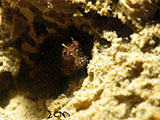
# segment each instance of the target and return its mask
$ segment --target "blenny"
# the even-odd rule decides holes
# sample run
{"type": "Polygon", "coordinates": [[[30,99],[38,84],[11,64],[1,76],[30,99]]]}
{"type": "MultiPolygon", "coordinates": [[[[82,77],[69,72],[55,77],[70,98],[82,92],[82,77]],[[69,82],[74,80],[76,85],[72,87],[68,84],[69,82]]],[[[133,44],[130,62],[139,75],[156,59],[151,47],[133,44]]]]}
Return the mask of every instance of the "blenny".
{"type": "Polygon", "coordinates": [[[62,70],[65,75],[71,75],[76,71],[85,66],[87,62],[87,58],[83,53],[80,47],[80,46],[79,42],[75,40],[71,37],[72,41],[73,42],[65,45],[66,44],[62,44],[63,48],[62,51],[62,70]]]}

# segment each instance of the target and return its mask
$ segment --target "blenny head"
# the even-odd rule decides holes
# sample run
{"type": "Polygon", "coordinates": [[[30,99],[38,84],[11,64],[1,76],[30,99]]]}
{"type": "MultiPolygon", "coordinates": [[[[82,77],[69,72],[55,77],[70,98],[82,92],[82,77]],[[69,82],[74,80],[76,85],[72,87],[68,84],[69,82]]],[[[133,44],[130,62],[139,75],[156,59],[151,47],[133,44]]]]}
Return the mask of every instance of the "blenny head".
{"type": "Polygon", "coordinates": [[[62,63],[63,69],[67,69],[63,71],[67,71],[66,72],[68,71],[69,73],[79,69],[85,66],[87,62],[87,58],[82,52],[81,48],[79,47],[80,45],[78,41],[73,40],[73,38],[70,39],[72,39],[72,43],[66,44],[68,45],[62,44],[63,48],[64,47],[62,51],[62,63]]]}

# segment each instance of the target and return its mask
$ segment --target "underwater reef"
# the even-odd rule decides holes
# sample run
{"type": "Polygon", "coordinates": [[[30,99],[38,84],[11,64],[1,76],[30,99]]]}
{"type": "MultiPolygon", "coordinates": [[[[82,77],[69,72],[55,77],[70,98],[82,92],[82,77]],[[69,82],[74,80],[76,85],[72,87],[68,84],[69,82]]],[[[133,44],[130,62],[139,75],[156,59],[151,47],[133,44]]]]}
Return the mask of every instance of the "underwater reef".
{"type": "Polygon", "coordinates": [[[146,120],[160,120],[160,29],[160,0],[1,0],[0,3],[0,119],[7,120],[46,120],[55,119],[59,120],[63,119],[68,120],[146,120]]]}

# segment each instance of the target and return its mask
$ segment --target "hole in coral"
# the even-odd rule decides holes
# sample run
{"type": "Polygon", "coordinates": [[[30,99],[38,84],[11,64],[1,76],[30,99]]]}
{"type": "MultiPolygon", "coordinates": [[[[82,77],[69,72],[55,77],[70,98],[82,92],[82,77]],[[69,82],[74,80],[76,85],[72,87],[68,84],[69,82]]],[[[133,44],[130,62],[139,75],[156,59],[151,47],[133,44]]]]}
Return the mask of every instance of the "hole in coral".
{"type": "Polygon", "coordinates": [[[133,65],[135,66],[130,68],[132,68],[129,72],[128,80],[129,79],[134,79],[140,76],[140,75],[143,70],[143,63],[141,62],[137,62],[133,65]]]}
{"type": "Polygon", "coordinates": [[[134,92],[133,94],[125,96],[126,95],[118,95],[114,97],[119,101],[119,105],[121,103],[127,103],[125,104],[132,106],[130,107],[134,107],[138,104],[144,101],[144,99],[140,97],[140,96],[135,94],[134,92]]]}
{"type": "Polygon", "coordinates": [[[146,83],[146,85],[142,87],[142,89],[146,89],[151,90],[153,87],[153,85],[148,83],[147,85],[146,83]]]}
{"type": "Polygon", "coordinates": [[[146,52],[151,52],[151,50],[152,50],[158,46],[159,46],[160,43],[160,39],[157,37],[156,36],[152,36],[152,40],[153,39],[155,43],[151,45],[149,42],[151,41],[146,42],[143,48],[142,47],[142,51],[145,53],[146,52]]]}
{"type": "Polygon", "coordinates": [[[140,75],[143,70],[143,66],[142,68],[143,63],[141,62],[137,62],[134,69],[133,70],[133,75],[136,79],[139,75],[140,77],[140,75]]]}
{"type": "Polygon", "coordinates": [[[131,33],[132,34],[133,33],[132,29],[127,25],[122,23],[119,19],[115,18],[108,17],[104,16],[100,16],[100,15],[94,13],[94,14],[91,21],[92,24],[100,33],[104,30],[112,31],[116,31],[116,33],[117,33],[119,37],[129,37],[131,33]]]}
{"type": "Polygon", "coordinates": [[[13,94],[13,92],[11,96],[10,94],[10,90],[13,90],[10,88],[13,88],[13,77],[11,73],[9,72],[2,72],[0,75],[0,106],[4,108],[6,106],[9,104],[9,99],[12,98],[13,94]]]}
{"type": "Polygon", "coordinates": [[[42,35],[47,34],[46,26],[41,22],[39,21],[34,21],[33,24],[37,37],[38,36],[42,35]]]}
{"type": "MultiPolygon", "coordinates": [[[[79,30],[75,27],[70,27],[66,29],[60,29],[58,30],[58,34],[52,34],[45,35],[45,37],[44,42],[40,45],[38,49],[38,53],[28,53],[28,57],[31,59],[34,64],[34,66],[29,65],[25,60],[22,61],[19,75],[18,76],[18,82],[19,86],[22,91],[29,92],[28,96],[33,99],[38,97],[39,96],[43,97],[48,96],[56,96],[62,93],[67,89],[69,84],[74,80],[78,83],[81,78],[87,75],[87,70],[86,68],[87,64],[84,65],[79,67],[74,66],[75,59],[82,60],[77,57],[71,62],[67,62],[69,63],[63,64],[64,59],[62,55],[62,52],[64,48],[63,43],[66,47],[68,44],[72,46],[69,48],[70,52],[74,54],[74,56],[78,56],[79,54],[78,53],[85,55],[87,59],[87,60],[91,59],[91,50],[93,46],[93,41],[92,36],[89,36],[88,33],[82,32],[84,31],[79,30]],[[79,52],[75,53],[76,50],[75,47],[77,45],[75,41],[79,41],[79,49],[78,47],[79,52]],[[67,75],[65,71],[68,71],[68,69],[72,69],[68,73],[67,75]],[[74,40],[70,39],[73,38],[74,40]]],[[[68,92],[72,92],[74,91],[70,91],[68,92]]],[[[65,49],[68,50],[68,48],[65,49]]],[[[39,23],[34,23],[37,24],[39,23]]]]}
{"type": "Polygon", "coordinates": [[[7,91],[1,91],[0,94],[1,94],[0,97],[0,107],[4,108],[10,103],[10,99],[16,95],[12,92],[10,91],[5,90],[7,91]],[[12,93],[12,94],[11,95],[11,93],[12,93]]]}
{"type": "Polygon", "coordinates": [[[12,75],[10,72],[2,72],[0,75],[0,91],[3,91],[10,88],[13,80],[12,75]]]}
{"type": "Polygon", "coordinates": [[[115,99],[117,99],[119,104],[126,104],[127,107],[125,108],[127,109],[123,117],[121,118],[125,119],[123,118],[128,118],[132,110],[132,108],[136,107],[136,106],[144,101],[143,97],[142,99],[141,96],[137,95],[133,92],[133,93],[130,94],[132,95],[117,95],[116,94],[115,99]]]}
{"type": "Polygon", "coordinates": [[[109,48],[111,46],[111,42],[106,40],[106,39],[101,38],[99,41],[100,45],[105,46],[106,44],[109,48]]]}
{"type": "Polygon", "coordinates": [[[160,18],[160,1],[159,1],[157,10],[156,11],[154,17],[153,15],[153,20],[156,19],[154,20],[159,20],[160,18]]]}

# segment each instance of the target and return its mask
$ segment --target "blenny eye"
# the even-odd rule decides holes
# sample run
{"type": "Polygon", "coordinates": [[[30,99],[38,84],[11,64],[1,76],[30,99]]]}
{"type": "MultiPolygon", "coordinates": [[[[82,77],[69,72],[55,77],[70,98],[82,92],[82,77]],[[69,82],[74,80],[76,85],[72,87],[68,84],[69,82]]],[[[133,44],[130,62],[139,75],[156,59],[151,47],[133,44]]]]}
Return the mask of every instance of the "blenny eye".
{"type": "Polygon", "coordinates": [[[67,52],[65,50],[63,53],[63,56],[66,56],[67,54],[67,52]]]}

